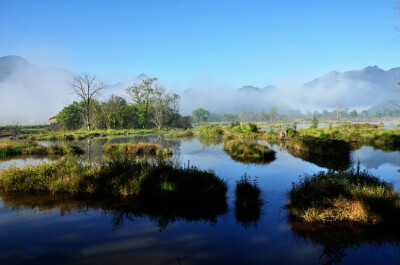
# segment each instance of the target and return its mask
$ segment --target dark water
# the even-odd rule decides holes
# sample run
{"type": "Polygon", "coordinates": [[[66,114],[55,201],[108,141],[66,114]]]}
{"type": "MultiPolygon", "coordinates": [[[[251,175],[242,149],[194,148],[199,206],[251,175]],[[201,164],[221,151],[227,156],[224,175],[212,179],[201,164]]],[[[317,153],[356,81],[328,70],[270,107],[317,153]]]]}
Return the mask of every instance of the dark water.
{"type": "MultiPolygon", "coordinates": [[[[247,164],[235,161],[223,151],[221,142],[202,139],[191,139],[169,140],[154,136],[139,138],[101,139],[75,143],[87,149],[86,159],[94,162],[102,160],[101,146],[106,143],[132,140],[157,142],[174,150],[174,159],[205,169],[212,169],[221,177],[227,180],[229,187],[227,205],[197,206],[188,209],[180,206],[148,205],[116,199],[110,200],[47,195],[0,194],[0,264],[193,264],[400,264],[400,228],[377,227],[373,229],[352,225],[307,225],[289,220],[284,206],[286,202],[286,192],[301,174],[327,169],[314,158],[291,153],[278,145],[272,145],[277,152],[275,160],[267,164],[247,164]],[[235,211],[233,191],[235,183],[244,173],[258,178],[264,203],[258,211],[243,215],[235,211]]],[[[362,147],[351,154],[352,160],[360,160],[362,166],[383,179],[394,182],[396,189],[400,190],[400,152],[386,152],[368,147],[362,147]]],[[[13,164],[32,164],[50,160],[47,158],[29,158],[25,160],[0,161],[0,168],[13,164]]]]}

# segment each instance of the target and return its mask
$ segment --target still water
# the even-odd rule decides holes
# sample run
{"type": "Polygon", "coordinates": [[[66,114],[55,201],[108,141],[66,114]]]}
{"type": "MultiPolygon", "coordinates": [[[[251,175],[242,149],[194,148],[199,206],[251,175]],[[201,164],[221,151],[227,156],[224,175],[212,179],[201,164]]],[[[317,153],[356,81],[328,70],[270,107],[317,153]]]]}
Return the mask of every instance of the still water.
{"type": "MultiPolygon", "coordinates": [[[[152,136],[146,137],[103,139],[95,139],[74,143],[86,149],[85,159],[93,162],[102,161],[101,147],[104,143],[134,141],[152,141],[174,149],[174,160],[204,169],[211,169],[228,182],[229,187],[227,205],[186,210],[172,207],[168,209],[155,206],[140,206],[117,199],[75,198],[70,196],[7,194],[0,194],[0,264],[188,264],[398,264],[400,260],[400,231],[379,227],[370,230],[360,226],[341,225],[309,226],[289,220],[285,208],[287,191],[300,175],[327,169],[311,158],[295,155],[279,145],[269,145],[277,152],[275,160],[267,164],[246,164],[232,160],[223,150],[221,143],[217,141],[192,138],[188,139],[165,139],[161,137],[152,136]],[[235,211],[234,198],[234,184],[245,173],[258,179],[264,203],[258,212],[243,216],[235,211]]],[[[362,167],[386,180],[394,183],[396,189],[400,191],[400,152],[376,150],[366,146],[352,152],[352,160],[359,160],[362,167]]],[[[56,158],[40,157],[25,157],[0,162],[0,170],[13,164],[22,165],[50,162],[56,158]]]]}

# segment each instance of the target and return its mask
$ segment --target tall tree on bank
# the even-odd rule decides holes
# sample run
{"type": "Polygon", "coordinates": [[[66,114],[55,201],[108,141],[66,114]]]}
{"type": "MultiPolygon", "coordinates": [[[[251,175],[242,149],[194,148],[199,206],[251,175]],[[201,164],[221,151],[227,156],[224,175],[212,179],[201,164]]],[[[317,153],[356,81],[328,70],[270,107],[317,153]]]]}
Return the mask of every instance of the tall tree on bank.
{"type": "Polygon", "coordinates": [[[158,78],[147,78],[142,80],[141,84],[136,84],[127,88],[126,91],[128,95],[129,95],[131,99],[137,106],[138,115],[139,123],[143,128],[148,126],[149,118],[149,108],[150,102],[155,92],[159,87],[156,82],[158,78]]]}
{"type": "Polygon", "coordinates": [[[84,102],[84,107],[82,111],[87,128],[89,132],[91,129],[90,117],[91,115],[91,106],[92,100],[96,99],[99,94],[99,92],[107,87],[106,83],[102,81],[97,79],[95,75],[85,74],[79,75],[74,75],[72,82],[69,85],[75,95],[76,94],[80,99],[81,97],[83,104],[84,102]]]}

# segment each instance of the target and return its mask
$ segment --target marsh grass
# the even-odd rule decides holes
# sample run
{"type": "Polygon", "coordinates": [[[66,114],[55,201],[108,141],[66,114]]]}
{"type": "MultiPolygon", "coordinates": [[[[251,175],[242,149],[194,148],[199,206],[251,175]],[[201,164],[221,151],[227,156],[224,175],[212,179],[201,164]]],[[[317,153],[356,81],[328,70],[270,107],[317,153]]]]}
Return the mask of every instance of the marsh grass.
{"type": "Polygon", "coordinates": [[[85,152],[81,148],[72,146],[71,145],[61,146],[52,145],[47,147],[40,145],[36,142],[0,142],[0,157],[4,157],[22,155],[67,155],[71,154],[75,155],[82,154],[85,152]]]}
{"type": "Polygon", "coordinates": [[[394,190],[393,185],[381,180],[366,171],[360,171],[358,166],[357,170],[353,168],[346,171],[334,171],[330,170],[326,172],[322,171],[311,176],[307,175],[301,177],[298,183],[292,183],[292,187],[288,194],[288,207],[290,215],[306,222],[343,222],[348,221],[369,224],[373,224],[385,222],[398,222],[400,219],[400,203],[399,194],[394,190]]]}
{"type": "Polygon", "coordinates": [[[319,155],[324,156],[349,156],[351,149],[351,145],[343,140],[335,140],[318,138],[310,136],[299,136],[293,138],[286,142],[286,145],[293,148],[304,152],[308,152],[319,155]]]}
{"type": "Polygon", "coordinates": [[[260,217],[260,208],[264,202],[261,199],[261,191],[258,185],[257,177],[251,181],[250,177],[245,174],[241,179],[236,182],[235,195],[236,196],[235,203],[235,212],[237,221],[243,225],[246,228],[252,224],[256,225],[260,217]]]}
{"type": "Polygon", "coordinates": [[[39,192],[106,195],[121,196],[136,196],[144,199],[157,200],[165,200],[210,201],[225,198],[227,187],[225,182],[216,176],[214,172],[201,170],[194,167],[184,168],[171,162],[160,159],[152,162],[128,160],[124,159],[106,162],[95,165],[84,163],[73,157],[68,157],[51,164],[42,164],[21,168],[13,166],[0,172],[0,189],[5,192],[39,192]]]}
{"type": "Polygon", "coordinates": [[[235,160],[243,162],[254,163],[268,163],[275,160],[275,151],[270,149],[268,146],[263,145],[253,142],[231,139],[233,140],[226,139],[224,142],[224,150],[235,160]]]}
{"type": "Polygon", "coordinates": [[[228,127],[224,127],[224,134],[225,134],[227,138],[231,138],[250,139],[255,139],[259,138],[260,134],[259,129],[257,125],[253,123],[242,123],[244,124],[239,123],[235,123],[228,127]]]}
{"type": "Polygon", "coordinates": [[[173,138],[184,137],[190,137],[194,136],[193,130],[191,129],[187,129],[185,130],[171,130],[165,133],[164,134],[165,137],[173,138]]]}
{"type": "Polygon", "coordinates": [[[224,130],[220,127],[216,125],[210,124],[206,125],[194,130],[194,134],[197,136],[203,137],[218,138],[222,138],[224,134],[224,130]]]}
{"type": "Polygon", "coordinates": [[[163,148],[159,145],[154,143],[146,143],[142,142],[140,143],[132,143],[112,144],[108,144],[103,147],[103,151],[112,159],[118,158],[134,158],[141,155],[162,156],[168,156],[172,155],[172,148],[163,148]]]}

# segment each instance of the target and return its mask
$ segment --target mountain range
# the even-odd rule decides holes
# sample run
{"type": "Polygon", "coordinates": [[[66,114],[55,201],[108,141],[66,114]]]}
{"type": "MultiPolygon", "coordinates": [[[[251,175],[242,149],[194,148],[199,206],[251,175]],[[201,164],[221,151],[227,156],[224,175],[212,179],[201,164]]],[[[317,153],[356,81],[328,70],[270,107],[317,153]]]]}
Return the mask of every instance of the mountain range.
{"type": "MultiPolygon", "coordinates": [[[[214,112],[237,112],[241,110],[249,110],[258,111],[262,109],[267,111],[272,106],[276,106],[280,112],[284,113],[291,109],[299,109],[303,111],[330,109],[333,104],[338,102],[350,108],[367,109],[372,112],[383,106],[372,107],[379,103],[389,100],[393,101],[384,103],[384,108],[397,108],[396,98],[400,95],[394,92],[400,79],[400,68],[393,68],[386,71],[376,66],[369,66],[359,70],[343,72],[332,71],[300,86],[280,87],[269,85],[260,88],[250,85],[231,90],[217,88],[187,89],[180,92],[181,98],[181,110],[183,114],[188,114],[197,107],[202,107],[214,112]]],[[[68,91],[68,83],[71,79],[72,73],[64,69],[39,67],[18,56],[5,56],[0,58],[0,124],[8,124],[18,122],[26,124],[35,123],[46,123],[48,118],[58,113],[62,107],[77,99],[68,91]]],[[[140,82],[146,75],[140,74],[110,85],[102,96],[106,97],[111,94],[115,94],[125,96],[125,89],[132,84],[140,82]]]]}

